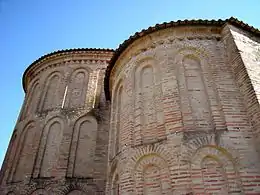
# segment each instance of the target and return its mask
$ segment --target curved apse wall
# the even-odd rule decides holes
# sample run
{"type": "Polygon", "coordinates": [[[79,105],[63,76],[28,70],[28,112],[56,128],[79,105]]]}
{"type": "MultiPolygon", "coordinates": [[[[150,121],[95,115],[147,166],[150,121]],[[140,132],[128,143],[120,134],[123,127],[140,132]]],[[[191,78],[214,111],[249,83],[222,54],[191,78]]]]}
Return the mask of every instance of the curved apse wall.
{"type": "Polygon", "coordinates": [[[104,191],[104,182],[106,178],[106,173],[107,155],[106,155],[108,135],[108,122],[109,116],[103,90],[103,75],[108,62],[113,52],[112,50],[92,49],[69,50],[59,51],[44,56],[32,64],[26,71],[24,75],[24,87],[26,94],[23,106],[18,120],[16,126],[15,139],[12,139],[6,164],[4,175],[1,179],[3,184],[15,192],[17,185],[21,186],[22,192],[18,193],[31,194],[38,194],[37,187],[38,183],[44,181],[44,185],[40,187],[44,192],[53,194],[55,189],[71,194],[84,194],[88,192],[104,191]],[[54,185],[53,180],[57,181],[57,178],[59,182],[54,185]],[[98,110],[102,113],[102,117],[99,116],[98,110]],[[48,188],[49,185],[53,185],[52,189],[48,188]]]}
{"type": "MultiPolygon", "coordinates": [[[[111,111],[110,143],[109,154],[111,172],[108,178],[109,191],[113,194],[119,189],[122,194],[132,190],[137,194],[164,194],[173,193],[176,184],[173,170],[180,171],[178,167],[183,166],[179,160],[181,152],[186,142],[204,135],[214,135],[217,131],[222,132],[225,128],[225,120],[219,93],[217,88],[213,71],[215,65],[214,58],[221,58],[222,54],[212,56],[218,44],[216,37],[220,36],[219,31],[211,27],[198,29],[197,27],[181,27],[166,29],[143,37],[133,43],[119,55],[110,74],[109,80],[112,104],[111,111]],[[129,183],[128,189],[124,188],[124,183],[129,183]]],[[[205,158],[201,170],[214,167],[219,176],[217,185],[226,192],[221,166],[205,158]]],[[[205,182],[200,185],[208,192],[214,190],[208,187],[207,173],[202,171],[205,182]]],[[[182,189],[182,193],[188,193],[191,189],[182,189]]],[[[188,174],[184,176],[189,181],[188,174]]],[[[187,185],[179,181],[181,185],[187,185]]],[[[186,164],[188,169],[190,165],[186,164]]]]}

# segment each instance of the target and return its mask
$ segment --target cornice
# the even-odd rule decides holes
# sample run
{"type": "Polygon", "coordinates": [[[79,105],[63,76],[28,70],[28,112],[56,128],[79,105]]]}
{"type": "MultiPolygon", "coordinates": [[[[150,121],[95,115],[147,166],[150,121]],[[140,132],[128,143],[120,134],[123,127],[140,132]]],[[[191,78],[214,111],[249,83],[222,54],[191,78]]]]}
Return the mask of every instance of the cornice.
{"type": "Polygon", "coordinates": [[[104,87],[105,93],[107,100],[110,100],[109,80],[111,72],[116,62],[120,56],[132,43],[141,38],[157,31],[169,28],[183,26],[211,26],[222,27],[226,25],[226,24],[230,24],[241,29],[251,33],[256,36],[260,38],[260,33],[259,29],[253,27],[237,19],[238,18],[231,17],[231,18],[224,20],[204,20],[200,19],[196,20],[181,20],[168,22],[165,22],[161,24],[156,24],[156,25],[140,31],[131,36],[121,44],[119,46],[115,51],[112,57],[106,70],[104,82],[104,87]]]}
{"type": "MultiPolygon", "coordinates": [[[[47,54],[42,56],[36,60],[30,65],[28,66],[23,75],[22,80],[23,88],[25,92],[27,91],[26,87],[29,79],[30,72],[34,70],[36,68],[41,64],[49,60],[54,60],[57,58],[65,56],[71,56],[79,54],[84,54],[86,53],[92,55],[100,55],[100,57],[104,57],[104,61],[106,57],[108,58],[113,54],[114,50],[112,49],[91,48],[73,48],[75,49],[70,49],[58,50],[47,54]]],[[[94,59],[84,60],[82,61],[86,61],[88,63],[99,61],[100,61],[100,59],[96,59],[92,58],[94,59]]],[[[73,59],[71,60],[66,60],[69,61],[78,61],[73,59]]],[[[51,66],[56,66],[55,64],[51,66]]],[[[78,60],[81,61],[83,60],[78,60]]]]}

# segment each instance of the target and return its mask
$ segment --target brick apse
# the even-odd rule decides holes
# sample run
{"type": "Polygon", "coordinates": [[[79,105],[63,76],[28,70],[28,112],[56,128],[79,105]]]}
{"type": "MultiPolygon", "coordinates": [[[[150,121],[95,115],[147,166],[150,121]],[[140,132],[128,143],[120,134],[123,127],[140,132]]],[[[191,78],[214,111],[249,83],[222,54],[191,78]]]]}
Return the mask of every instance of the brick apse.
{"type": "Polygon", "coordinates": [[[121,44],[116,50],[108,49],[93,49],[89,48],[62,50],[45,55],[34,62],[28,67],[23,76],[23,85],[25,92],[25,99],[10,142],[0,174],[0,195],[7,195],[93,195],[142,195],[229,194],[237,194],[256,195],[260,193],[260,31],[234,18],[224,20],[188,20],[159,24],[137,33],[121,44]]]}

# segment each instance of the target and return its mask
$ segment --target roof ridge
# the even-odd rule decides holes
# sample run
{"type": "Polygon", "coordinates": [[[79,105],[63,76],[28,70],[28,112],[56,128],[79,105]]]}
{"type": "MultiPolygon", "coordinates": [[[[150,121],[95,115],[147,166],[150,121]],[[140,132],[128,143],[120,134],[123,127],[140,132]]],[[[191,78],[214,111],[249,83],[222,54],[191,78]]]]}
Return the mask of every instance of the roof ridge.
{"type": "Polygon", "coordinates": [[[31,63],[32,64],[36,63],[43,59],[44,58],[49,57],[49,56],[61,53],[69,52],[84,51],[104,51],[113,52],[114,50],[115,49],[105,48],[68,48],[64,49],[61,49],[55,50],[51,52],[45,54],[39,57],[38,59],[31,63]]]}

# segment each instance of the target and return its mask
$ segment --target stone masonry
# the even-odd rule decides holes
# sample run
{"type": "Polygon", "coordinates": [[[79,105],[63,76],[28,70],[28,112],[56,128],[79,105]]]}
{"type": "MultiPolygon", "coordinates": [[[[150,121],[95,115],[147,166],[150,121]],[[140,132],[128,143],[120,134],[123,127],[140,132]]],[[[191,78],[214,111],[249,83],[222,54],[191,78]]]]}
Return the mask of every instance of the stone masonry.
{"type": "Polygon", "coordinates": [[[0,174],[0,195],[43,195],[47,194],[62,195],[175,195],[229,194],[260,195],[260,31],[234,18],[224,20],[187,20],[160,24],[137,33],[121,44],[117,50],[103,49],[73,49],[57,51],[46,55],[33,62],[24,73],[23,84],[26,96],[10,142],[0,174]]]}

